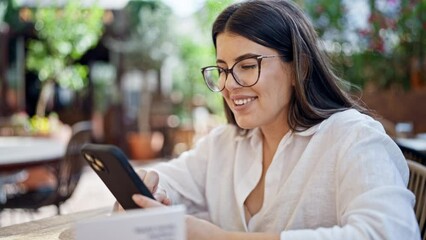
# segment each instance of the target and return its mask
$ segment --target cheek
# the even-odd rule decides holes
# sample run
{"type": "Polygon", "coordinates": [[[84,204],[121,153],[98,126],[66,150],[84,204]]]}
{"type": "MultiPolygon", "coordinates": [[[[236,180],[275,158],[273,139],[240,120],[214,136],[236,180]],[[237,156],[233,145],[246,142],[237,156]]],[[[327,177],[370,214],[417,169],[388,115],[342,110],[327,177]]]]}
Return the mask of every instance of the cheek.
{"type": "Polygon", "coordinates": [[[282,68],[282,69],[276,71],[276,72],[269,74],[266,77],[264,81],[265,82],[265,86],[263,86],[268,88],[268,92],[272,92],[277,95],[284,96],[288,95],[291,92],[295,82],[290,73],[286,71],[285,72],[286,68],[282,68]]]}
{"type": "Polygon", "coordinates": [[[291,78],[285,77],[282,75],[278,76],[276,76],[276,78],[267,85],[267,89],[265,89],[267,93],[268,97],[272,101],[271,104],[275,107],[282,108],[283,106],[287,106],[291,98],[291,96],[293,92],[293,82],[294,82],[291,78]]]}
{"type": "Polygon", "coordinates": [[[229,93],[226,89],[226,87],[221,93],[222,97],[225,101],[228,106],[230,106],[230,102],[229,93]]]}
{"type": "Polygon", "coordinates": [[[222,96],[226,101],[229,97],[229,93],[226,88],[224,89],[223,89],[221,93],[222,96]]]}

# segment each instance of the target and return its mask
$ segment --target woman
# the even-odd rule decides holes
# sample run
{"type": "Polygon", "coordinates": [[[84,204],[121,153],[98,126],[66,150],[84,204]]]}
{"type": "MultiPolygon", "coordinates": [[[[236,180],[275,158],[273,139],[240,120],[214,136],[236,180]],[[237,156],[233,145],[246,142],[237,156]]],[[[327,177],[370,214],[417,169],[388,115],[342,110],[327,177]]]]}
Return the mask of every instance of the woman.
{"type": "Polygon", "coordinates": [[[187,217],[188,239],[357,239],[419,239],[418,227],[413,211],[414,195],[406,189],[409,172],[403,155],[378,122],[364,114],[365,110],[349,97],[342,89],[340,81],[333,73],[326,58],[317,45],[318,41],[314,29],[300,9],[290,2],[282,0],[241,2],[230,6],[219,15],[214,24],[212,33],[217,56],[217,65],[203,68],[203,76],[209,88],[222,94],[229,124],[214,129],[191,150],[170,162],[157,166],[154,171],[141,173],[141,177],[157,196],[158,203],[136,194],[133,199],[141,207],[152,207],[171,204],[185,204],[191,215],[187,217]]]}

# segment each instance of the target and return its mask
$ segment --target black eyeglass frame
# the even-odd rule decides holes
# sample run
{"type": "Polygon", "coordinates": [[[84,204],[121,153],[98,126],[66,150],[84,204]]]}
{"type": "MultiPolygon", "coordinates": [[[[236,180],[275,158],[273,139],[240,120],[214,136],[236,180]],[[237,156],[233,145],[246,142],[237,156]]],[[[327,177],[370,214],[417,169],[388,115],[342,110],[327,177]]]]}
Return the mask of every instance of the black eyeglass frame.
{"type": "Polygon", "coordinates": [[[227,69],[223,68],[219,66],[208,66],[201,68],[201,72],[203,76],[204,81],[209,89],[214,92],[222,92],[225,87],[225,83],[222,88],[218,90],[213,89],[213,87],[209,85],[208,81],[205,76],[204,71],[210,69],[219,69],[220,73],[225,72],[225,81],[226,83],[229,73],[231,73],[237,84],[243,87],[250,87],[255,85],[259,81],[261,70],[261,63],[264,58],[284,57],[284,55],[253,55],[255,56],[250,56],[246,58],[240,59],[239,61],[235,62],[231,68],[227,69]],[[239,81],[239,80],[234,73],[233,70],[236,65],[242,61],[249,59],[253,59],[252,58],[257,60],[258,68],[258,75],[256,80],[253,84],[245,85],[239,81]]]}

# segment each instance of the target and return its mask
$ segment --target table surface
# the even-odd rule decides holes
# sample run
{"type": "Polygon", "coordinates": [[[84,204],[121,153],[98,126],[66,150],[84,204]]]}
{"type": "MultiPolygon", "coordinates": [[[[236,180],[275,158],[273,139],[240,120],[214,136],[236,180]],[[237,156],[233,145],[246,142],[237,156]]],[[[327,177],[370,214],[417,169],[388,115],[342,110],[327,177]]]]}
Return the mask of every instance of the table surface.
{"type": "Polygon", "coordinates": [[[32,163],[37,163],[59,159],[65,155],[66,148],[66,144],[62,142],[52,138],[40,137],[0,137],[0,168],[9,166],[14,165],[22,165],[32,163]]]}
{"type": "Polygon", "coordinates": [[[79,221],[99,217],[107,216],[111,213],[112,207],[104,208],[91,210],[69,214],[63,215],[59,215],[39,220],[0,228],[0,238],[3,240],[25,240],[29,239],[70,240],[75,239],[74,228],[74,224],[79,221]]]}
{"type": "Polygon", "coordinates": [[[415,150],[421,152],[426,153],[426,139],[420,138],[398,138],[394,140],[401,145],[415,150]]]}

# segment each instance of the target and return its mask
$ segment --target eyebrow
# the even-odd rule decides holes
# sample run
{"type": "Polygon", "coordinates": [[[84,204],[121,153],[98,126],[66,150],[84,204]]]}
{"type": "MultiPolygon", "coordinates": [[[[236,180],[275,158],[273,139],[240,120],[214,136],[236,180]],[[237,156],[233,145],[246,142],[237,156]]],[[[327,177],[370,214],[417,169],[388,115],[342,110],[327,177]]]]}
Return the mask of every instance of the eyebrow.
{"type": "MultiPolygon", "coordinates": [[[[234,63],[239,61],[245,59],[253,57],[261,56],[259,54],[249,53],[245,54],[242,54],[244,55],[238,56],[238,57],[234,59],[234,63]]],[[[216,62],[217,63],[222,63],[226,64],[226,62],[225,61],[221,59],[217,59],[216,62]]]]}

